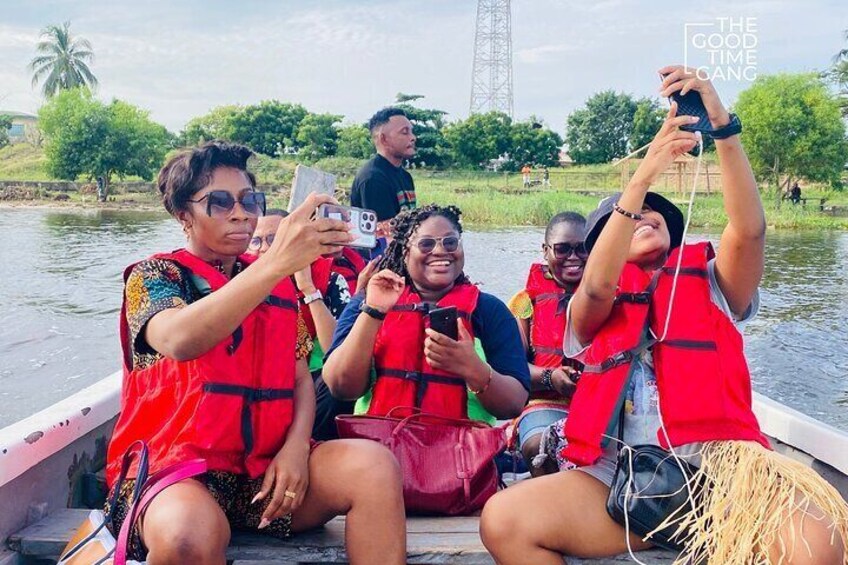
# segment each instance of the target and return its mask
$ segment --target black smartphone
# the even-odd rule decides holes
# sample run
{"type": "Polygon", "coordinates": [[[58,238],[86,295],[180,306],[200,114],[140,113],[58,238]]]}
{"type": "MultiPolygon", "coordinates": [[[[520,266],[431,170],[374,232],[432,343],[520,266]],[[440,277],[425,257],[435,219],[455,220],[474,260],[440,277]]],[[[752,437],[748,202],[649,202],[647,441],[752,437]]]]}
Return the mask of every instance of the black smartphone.
{"type": "MultiPolygon", "coordinates": [[[[700,95],[696,90],[691,90],[682,96],[679,91],[672,93],[668,100],[676,102],[678,107],[677,112],[678,116],[684,115],[695,116],[700,119],[697,123],[679,126],[681,130],[693,132],[700,131],[703,133],[709,133],[713,130],[706,108],[700,95]]],[[[663,80],[665,75],[660,74],[660,79],[663,80]]]]}
{"type": "Polygon", "coordinates": [[[449,306],[447,307],[437,308],[429,311],[429,327],[435,331],[449,337],[454,340],[458,340],[457,314],[457,310],[455,306],[449,306]]]}

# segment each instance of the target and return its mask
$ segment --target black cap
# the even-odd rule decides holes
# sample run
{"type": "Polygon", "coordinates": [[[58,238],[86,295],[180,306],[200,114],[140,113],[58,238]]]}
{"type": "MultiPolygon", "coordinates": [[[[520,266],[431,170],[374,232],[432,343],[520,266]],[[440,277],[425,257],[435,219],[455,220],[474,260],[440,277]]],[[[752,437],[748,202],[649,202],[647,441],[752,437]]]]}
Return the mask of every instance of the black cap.
{"type": "MultiPolygon", "coordinates": [[[[666,198],[656,193],[648,192],[645,197],[645,204],[653,210],[661,214],[665,220],[670,236],[670,250],[678,247],[682,241],[684,226],[684,216],[680,209],[666,198]]],[[[621,197],[621,193],[617,193],[603,199],[599,202],[598,207],[589,214],[587,219],[585,245],[590,251],[614,209],[614,206],[621,197]]]]}

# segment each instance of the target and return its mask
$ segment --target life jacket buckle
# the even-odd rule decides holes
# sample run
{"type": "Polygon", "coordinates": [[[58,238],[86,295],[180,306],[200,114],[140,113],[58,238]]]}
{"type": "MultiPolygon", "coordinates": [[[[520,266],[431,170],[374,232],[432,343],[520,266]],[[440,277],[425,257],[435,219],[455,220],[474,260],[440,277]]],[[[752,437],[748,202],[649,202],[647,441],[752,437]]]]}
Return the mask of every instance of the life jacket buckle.
{"type": "Polygon", "coordinates": [[[635,304],[650,304],[651,293],[647,292],[640,292],[638,293],[621,293],[615,298],[615,302],[619,303],[623,302],[635,304]]]}
{"type": "Polygon", "coordinates": [[[617,354],[605,360],[601,364],[601,369],[604,371],[611,369],[630,362],[633,356],[630,351],[625,351],[617,354]]]}
{"type": "Polygon", "coordinates": [[[409,380],[417,382],[421,380],[421,373],[418,371],[407,371],[404,376],[404,380],[409,380]]]}

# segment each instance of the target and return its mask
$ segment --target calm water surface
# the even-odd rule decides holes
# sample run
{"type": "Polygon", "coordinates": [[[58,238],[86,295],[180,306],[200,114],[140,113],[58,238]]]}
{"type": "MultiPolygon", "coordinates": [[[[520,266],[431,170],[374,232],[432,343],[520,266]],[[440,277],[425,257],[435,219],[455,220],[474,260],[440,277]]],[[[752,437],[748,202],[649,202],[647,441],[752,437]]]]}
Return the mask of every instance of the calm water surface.
{"type": "MultiPolygon", "coordinates": [[[[119,369],[120,350],[117,335],[123,267],[153,253],[180,247],[184,241],[177,223],[159,213],[120,211],[60,211],[41,209],[0,209],[0,425],[4,426],[49,405],[119,369]]],[[[771,232],[768,237],[766,266],[759,317],[746,327],[746,347],[756,389],[780,402],[848,431],[848,345],[845,322],[848,317],[848,232],[771,232]]],[[[467,272],[483,289],[505,300],[523,285],[528,266],[540,257],[541,229],[471,231],[464,236],[467,272]]],[[[715,240],[715,234],[699,234],[715,240]]]]}

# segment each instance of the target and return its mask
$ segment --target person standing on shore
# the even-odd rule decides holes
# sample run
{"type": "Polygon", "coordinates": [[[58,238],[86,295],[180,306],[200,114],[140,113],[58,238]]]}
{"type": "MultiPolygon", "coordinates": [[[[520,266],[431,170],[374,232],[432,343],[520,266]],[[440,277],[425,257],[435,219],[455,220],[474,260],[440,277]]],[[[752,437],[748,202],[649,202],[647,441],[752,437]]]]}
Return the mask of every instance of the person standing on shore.
{"type": "Polygon", "coordinates": [[[525,164],[521,170],[523,183],[523,187],[530,187],[530,176],[532,171],[529,164],[525,164]]]}
{"type": "Polygon", "coordinates": [[[416,198],[413,178],[402,166],[404,161],[414,157],[416,150],[416,140],[411,123],[401,108],[388,107],[380,110],[371,117],[368,126],[377,154],[363,165],[354,179],[351,192],[351,206],[374,210],[378,220],[378,236],[386,237],[389,233],[387,222],[404,210],[416,208],[416,198]]]}

